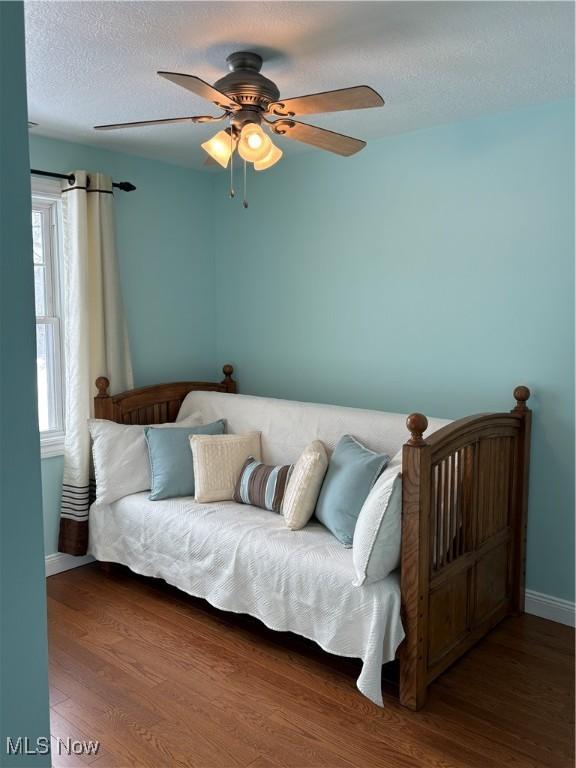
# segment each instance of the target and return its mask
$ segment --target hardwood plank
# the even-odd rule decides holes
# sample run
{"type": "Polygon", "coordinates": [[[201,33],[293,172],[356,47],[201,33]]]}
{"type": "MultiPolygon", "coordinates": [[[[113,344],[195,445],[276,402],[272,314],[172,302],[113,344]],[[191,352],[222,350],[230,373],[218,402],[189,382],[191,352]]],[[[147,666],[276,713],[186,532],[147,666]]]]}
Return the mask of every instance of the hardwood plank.
{"type": "Polygon", "coordinates": [[[67,698],[66,694],[54,685],[50,685],[49,698],[50,702],[50,706],[54,706],[67,698]]]}
{"type": "Polygon", "coordinates": [[[96,740],[86,731],[79,728],[53,708],[50,713],[51,737],[52,737],[51,754],[53,768],[73,768],[90,765],[99,757],[106,756],[106,752],[102,745],[98,745],[97,753],[91,754],[75,754],[69,747],[68,739],[78,742],[88,743],[96,740]]]}
{"type": "MultiPolygon", "coordinates": [[[[227,668],[225,673],[215,672],[209,664],[204,670],[200,667],[190,669],[186,679],[186,685],[182,684],[182,670],[171,664],[170,650],[155,651],[153,663],[162,666],[163,670],[172,669],[173,676],[164,684],[157,687],[153,694],[156,701],[157,710],[160,715],[170,714],[179,721],[185,721],[193,732],[197,731],[206,738],[221,739],[224,732],[231,753],[240,754],[248,748],[252,751],[252,758],[260,752],[273,759],[279,759],[277,754],[280,744],[282,756],[280,765],[299,764],[310,759],[310,748],[303,754],[301,746],[292,745],[293,739],[284,726],[274,725],[271,718],[281,705],[307,707],[306,688],[296,687],[305,694],[299,698],[286,695],[291,681],[280,675],[280,685],[266,686],[262,683],[270,674],[249,661],[238,660],[236,664],[227,668]],[[238,677],[244,667],[242,679],[238,677]]],[[[348,765],[348,763],[315,744],[313,764],[318,765],[348,765]]],[[[136,654],[149,654],[149,649],[131,646],[136,654]]],[[[330,706],[330,699],[325,698],[324,707],[330,706]]]]}
{"type": "MultiPolygon", "coordinates": [[[[257,734],[260,744],[266,752],[265,757],[271,760],[273,754],[276,764],[281,768],[289,768],[293,766],[316,766],[320,768],[353,768],[353,764],[338,755],[334,755],[325,745],[296,735],[294,729],[285,724],[276,722],[273,718],[259,715],[257,719],[257,729],[253,729],[252,738],[257,734]]],[[[204,753],[198,764],[203,768],[232,768],[249,765],[249,762],[242,760],[242,754],[234,753],[228,741],[228,731],[220,730],[218,747],[214,741],[206,739],[199,742],[181,726],[170,725],[163,732],[160,726],[163,738],[167,737],[172,745],[176,744],[175,754],[187,755],[193,750],[195,757],[200,743],[204,753]]],[[[247,728],[253,721],[251,717],[245,716],[247,728]]]]}
{"type": "Polygon", "coordinates": [[[53,646],[49,649],[51,677],[56,680],[59,687],[68,695],[68,699],[55,706],[68,705],[69,700],[93,706],[98,705],[100,713],[105,715],[111,707],[133,713],[140,723],[147,724],[155,723],[158,718],[154,710],[146,706],[142,693],[142,688],[134,678],[104,662],[100,663],[97,657],[74,644],[66,642],[66,650],[53,646]]]}
{"type": "Polygon", "coordinates": [[[196,768],[469,768],[563,768],[573,763],[574,745],[573,630],[528,615],[507,620],[432,685],[425,709],[415,713],[400,706],[397,699],[387,695],[383,710],[371,704],[354,689],[360,663],[327,655],[311,643],[286,633],[274,633],[249,617],[226,614],[161,583],[127,573],[108,579],[94,565],[48,578],[53,737],[101,741],[101,752],[95,756],[52,758],[55,768],[185,767],[196,768]]]}
{"type": "Polygon", "coordinates": [[[274,763],[266,758],[262,757],[258,757],[258,758],[247,766],[247,768],[277,768],[278,763],[274,763]]]}
{"type": "Polygon", "coordinates": [[[312,696],[303,698],[298,690],[282,684],[282,679],[267,677],[266,681],[255,681],[249,667],[242,669],[242,678],[237,688],[241,691],[250,691],[251,685],[268,686],[271,691],[281,692],[281,702],[273,716],[293,725],[301,737],[305,734],[319,743],[326,744],[356,765],[367,765],[385,768],[389,766],[412,766],[415,760],[421,765],[438,765],[449,755],[452,759],[451,765],[464,765],[482,768],[500,768],[502,757],[507,756],[514,765],[514,753],[506,748],[493,749],[489,738],[476,735],[475,745],[470,737],[464,743],[457,729],[443,730],[431,719],[428,712],[416,719],[396,701],[387,701],[384,710],[378,709],[378,714],[373,718],[359,717],[350,712],[345,717],[339,712],[335,713],[333,702],[312,696]],[[308,712],[314,712],[314,718],[308,718],[308,712]],[[339,727],[334,728],[335,719],[339,727]]]}
{"type": "Polygon", "coordinates": [[[63,600],[58,600],[51,596],[48,596],[48,604],[50,609],[48,614],[49,618],[49,627],[54,624],[58,627],[62,627],[65,623],[68,632],[79,638],[88,636],[100,645],[105,645],[112,644],[123,637],[108,626],[100,624],[94,625],[94,621],[85,613],[83,604],[79,604],[77,608],[72,608],[66,605],[63,600]]]}
{"type": "Polygon", "coordinates": [[[573,746],[569,735],[557,741],[548,737],[538,737],[531,728],[513,713],[507,717],[501,713],[495,714],[481,702],[471,702],[438,687],[431,696],[433,711],[440,716],[439,723],[445,728],[457,729],[462,738],[476,738],[483,733],[492,744],[497,755],[501,747],[503,756],[509,747],[511,756],[506,765],[517,765],[527,768],[531,766],[567,766],[573,753],[573,746]]]}
{"type": "Polygon", "coordinates": [[[190,716],[184,723],[165,722],[151,728],[151,733],[155,734],[160,742],[169,744],[169,750],[170,758],[183,764],[192,764],[201,768],[219,768],[223,766],[230,768],[244,768],[248,763],[232,750],[227,748],[228,742],[227,734],[221,731],[220,738],[214,738],[214,734],[208,734],[199,729],[190,727],[190,716]]]}
{"type": "MultiPolygon", "coordinates": [[[[105,745],[106,751],[117,755],[128,766],[141,766],[152,768],[168,764],[170,754],[151,732],[151,726],[143,726],[124,712],[113,707],[108,707],[104,713],[99,706],[78,705],[70,699],[54,708],[56,712],[72,722],[76,726],[87,731],[92,737],[105,745]]],[[[174,761],[179,765],[183,763],[174,761]]]]}
{"type": "Polygon", "coordinates": [[[158,687],[156,693],[160,709],[164,712],[169,712],[174,722],[171,733],[175,741],[192,746],[196,749],[200,744],[204,751],[218,756],[219,764],[233,766],[250,764],[259,754],[259,738],[254,737],[259,734],[259,721],[260,713],[254,711],[243,702],[242,712],[236,712],[228,697],[206,707],[206,699],[199,695],[196,688],[188,685],[179,687],[171,682],[158,687]]]}
{"type": "MultiPolygon", "coordinates": [[[[195,653],[204,648],[208,648],[219,657],[223,648],[229,653],[234,649],[238,659],[243,661],[247,656],[270,669],[276,669],[280,663],[291,669],[292,674],[313,690],[323,689],[334,701],[349,696],[354,707],[366,713],[378,712],[378,708],[362,696],[359,702],[354,682],[360,671],[360,661],[353,659],[345,659],[324,654],[314,643],[288,633],[271,632],[257,620],[251,617],[225,613],[216,610],[204,601],[189,597],[157,581],[138,578],[127,579],[121,576],[118,581],[114,580],[104,585],[99,584],[99,599],[118,601],[120,588],[129,600],[132,608],[144,610],[148,621],[153,613],[156,623],[161,617],[162,627],[171,629],[176,633],[177,643],[181,648],[188,648],[188,643],[181,644],[181,638],[193,636],[195,653]],[[343,676],[347,670],[349,674],[349,681],[343,676]],[[305,651],[305,656],[297,652],[301,649],[305,651]]],[[[126,627],[126,636],[134,640],[135,634],[132,627],[126,627]]],[[[178,663],[184,663],[180,657],[178,663]]]]}
{"type": "Polygon", "coordinates": [[[498,633],[490,635],[490,641],[504,644],[508,643],[514,648],[525,651],[527,650],[541,658],[543,651],[549,652],[569,657],[570,662],[574,664],[575,638],[574,629],[570,627],[556,623],[534,616],[527,616],[522,622],[506,621],[500,625],[498,633]]]}
{"type": "Polygon", "coordinates": [[[462,696],[472,701],[482,698],[486,705],[505,716],[511,708],[536,730],[548,730],[548,720],[555,732],[568,733],[572,728],[574,712],[569,709],[573,698],[569,690],[547,684],[545,674],[534,668],[532,680],[526,679],[502,663],[496,668],[485,665],[481,675],[475,672],[476,664],[481,664],[484,655],[481,651],[472,660],[465,658],[458,663],[442,681],[442,686],[453,691],[462,692],[462,696]],[[507,683],[506,697],[502,697],[499,685],[504,678],[507,683]],[[546,710],[546,717],[542,719],[542,710],[546,710]],[[471,681],[474,685],[466,685],[471,681]]]}
{"type": "Polygon", "coordinates": [[[97,757],[93,763],[91,764],[91,768],[126,768],[127,764],[125,760],[121,756],[108,753],[101,757],[97,757]]]}
{"type": "Polygon", "coordinates": [[[147,669],[139,669],[127,661],[123,660],[121,655],[114,650],[123,640],[118,641],[113,644],[99,644],[88,635],[83,638],[79,638],[73,634],[69,633],[65,627],[60,627],[55,623],[49,627],[49,647],[53,644],[59,653],[70,648],[75,648],[75,658],[84,660],[86,666],[91,667],[96,665],[98,669],[106,670],[114,677],[119,669],[133,678],[140,684],[154,685],[163,680],[154,675],[147,669]],[[62,639],[66,637],[66,647],[62,643],[62,639]]]}

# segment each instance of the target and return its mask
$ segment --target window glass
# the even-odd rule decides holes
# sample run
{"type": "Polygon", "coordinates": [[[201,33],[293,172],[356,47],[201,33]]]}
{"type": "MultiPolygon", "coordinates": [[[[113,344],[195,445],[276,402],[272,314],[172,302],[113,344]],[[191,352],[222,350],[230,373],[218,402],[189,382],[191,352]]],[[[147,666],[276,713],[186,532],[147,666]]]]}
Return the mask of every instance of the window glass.
{"type": "Polygon", "coordinates": [[[32,232],[36,321],[38,412],[43,451],[59,452],[53,448],[64,438],[64,386],[62,342],[60,237],[61,215],[61,204],[59,187],[43,180],[35,186],[33,181],[32,210],[32,232]]]}

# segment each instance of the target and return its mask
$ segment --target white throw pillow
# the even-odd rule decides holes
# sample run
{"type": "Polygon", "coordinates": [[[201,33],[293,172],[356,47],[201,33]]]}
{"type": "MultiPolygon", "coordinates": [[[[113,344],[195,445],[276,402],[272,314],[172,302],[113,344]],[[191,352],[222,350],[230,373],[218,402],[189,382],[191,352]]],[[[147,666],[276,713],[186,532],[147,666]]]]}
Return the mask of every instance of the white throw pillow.
{"type": "Polygon", "coordinates": [[[251,457],[261,461],[261,453],[260,432],[251,432],[246,434],[232,435],[191,435],[189,439],[193,456],[193,464],[195,484],[195,499],[199,502],[209,502],[233,499],[236,483],[246,460],[251,457]]]}
{"type": "Polygon", "coordinates": [[[353,537],[353,561],[356,573],[356,577],[353,584],[357,586],[382,580],[400,565],[402,497],[401,464],[401,451],[393,459],[374,485],[364,503],[359,515],[353,537]]]}
{"type": "MultiPolygon", "coordinates": [[[[92,453],[96,486],[96,502],[109,505],[122,497],[151,489],[151,473],[149,457],[145,437],[145,425],[126,425],[107,420],[89,419],[88,426],[92,440],[92,453]]],[[[201,413],[193,413],[179,423],[169,423],[153,425],[162,428],[197,426],[202,424],[201,413]]]]}
{"type": "Polygon", "coordinates": [[[315,440],[306,447],[295,464],[288,484],[285,491],[281,512],[288,528],[298,530],[304,527],[312,517],[323,480],[329,464],[329,459],[325,447],[321,441],[315,440]]]}

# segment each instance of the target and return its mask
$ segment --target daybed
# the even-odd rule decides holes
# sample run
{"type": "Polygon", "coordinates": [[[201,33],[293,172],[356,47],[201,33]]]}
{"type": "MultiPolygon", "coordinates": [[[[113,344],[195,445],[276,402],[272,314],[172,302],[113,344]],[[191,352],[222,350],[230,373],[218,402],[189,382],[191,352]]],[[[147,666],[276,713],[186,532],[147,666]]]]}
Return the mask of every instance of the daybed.
{"type": "Polygon", "coordinates": [[[280,516],[258,508],[229,502],[197,503],[190,497],[150,502],[147,492],[127,496],[108,506],[94,504],[90,511],[90,551],[97,560],[122,564],[143,575],[160,578],[194,596],[203,597],[218,608],[253,615],[274,630],[288,630],[312,639],[328,652],[364,660],[357,688],[376,704],[382,704],[381,664],[400,657],[400,703],[415,710],[423,705],[428,684],[503,617],[523,610],[524,552],[530,421],[527,387],[516,387],[514,411],[471,416],[454,422],[366,410],[237,395],[231,366],[225,366],[223,383],[187,382],[147,387],[109,396],[107,379],[99,378],[94,416],[127,424],[153,424],[175,420],[189,392],[184,408],[200,412],[207,422],[226,418],[229,432],[261,431],[263,460],[271,464],[294,462],[308,442],[318,438],[331,450],[341,435],[350,433],[371,449],[393,456],[402,449],[402,568],[377,583],[353,586],[352,550],[344,548],[321,523],[312,522],[299,532],[287,529],[280,516]],[[405,423],[411,434],[405,443],[405,423]]]}

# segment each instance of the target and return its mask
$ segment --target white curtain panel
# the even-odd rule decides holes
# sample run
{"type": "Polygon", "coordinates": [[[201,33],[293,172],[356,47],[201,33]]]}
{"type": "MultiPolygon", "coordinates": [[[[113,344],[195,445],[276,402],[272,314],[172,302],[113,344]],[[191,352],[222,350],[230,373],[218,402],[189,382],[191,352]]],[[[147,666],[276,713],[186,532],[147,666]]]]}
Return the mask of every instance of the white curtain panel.
{"type": "Polygon", "coordinates": [[[90,464],[90,440],[87,421],[93,414],[93,399],[96,394],[95,379],[104,375],[110,380],[113,393],[134,387],[125,317],[123,311],[115,243],[114,204],[112,179],[104,174],[74,171],[74,183],[63,187],[64,271],[64,329],[66,404],[66,431],[64,455],[64,469],[59,544],[59,551],[77,555],[86,554],[88,539],[88,512],[92,494],[90,464]]]}

